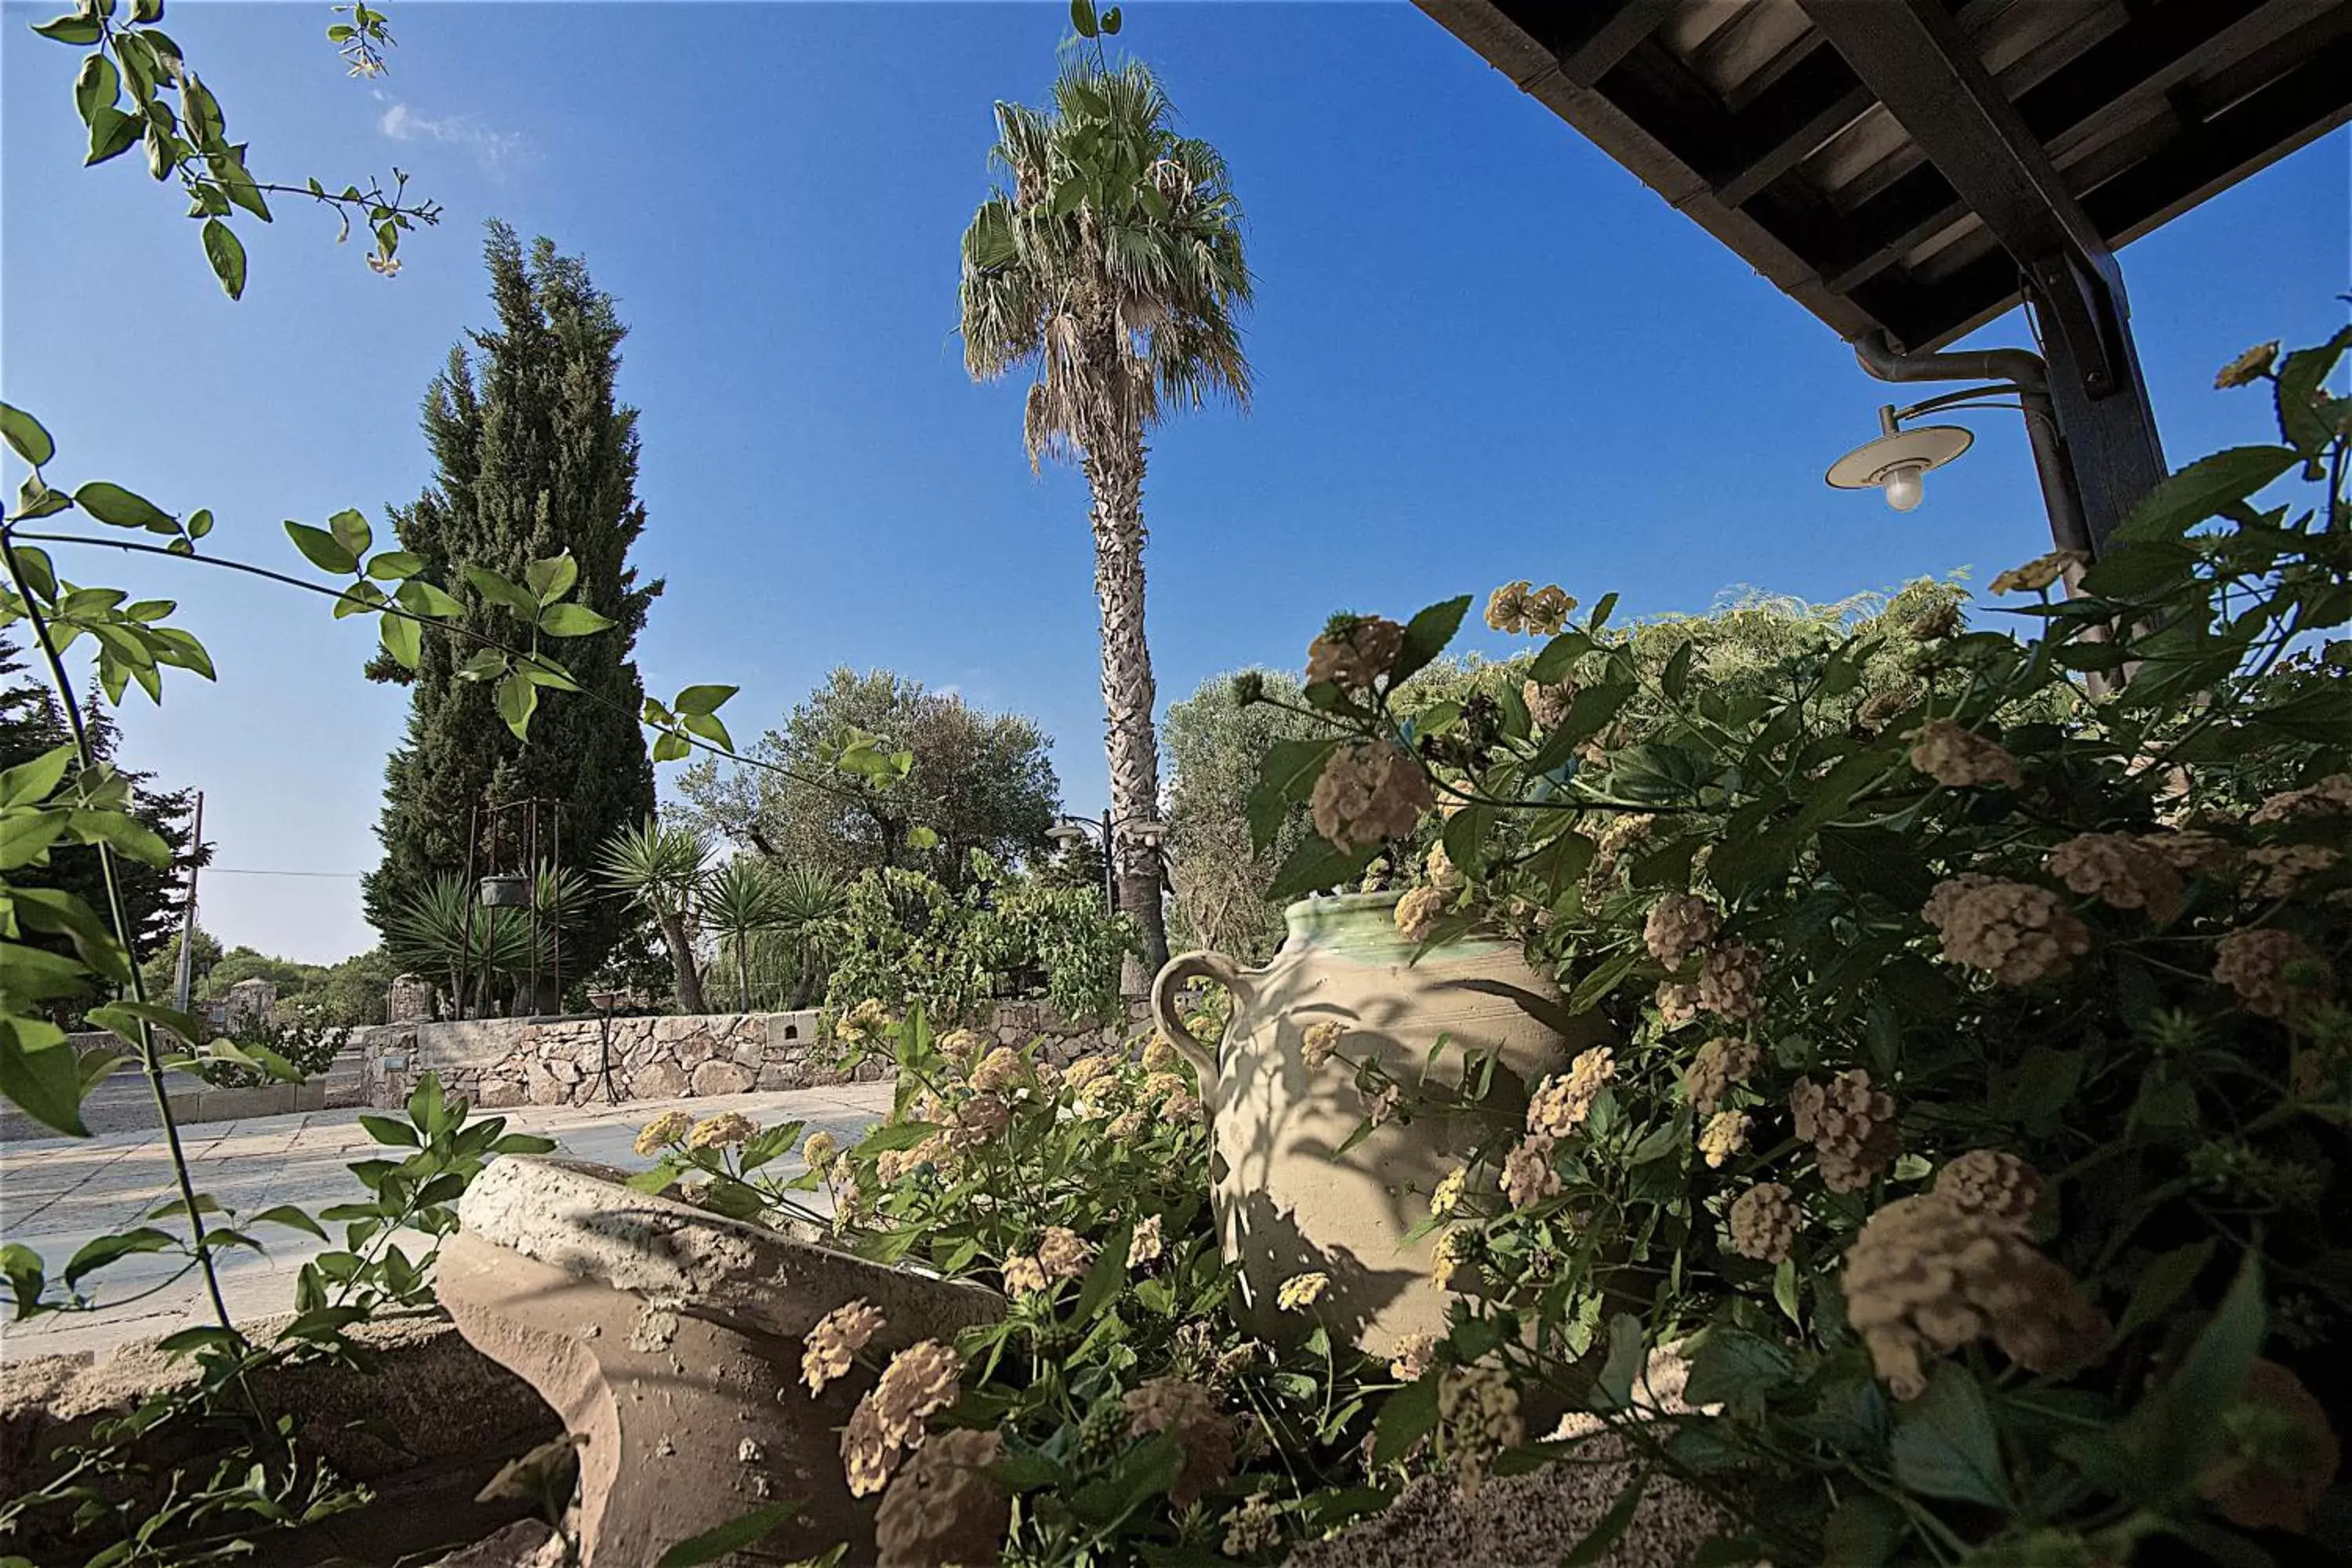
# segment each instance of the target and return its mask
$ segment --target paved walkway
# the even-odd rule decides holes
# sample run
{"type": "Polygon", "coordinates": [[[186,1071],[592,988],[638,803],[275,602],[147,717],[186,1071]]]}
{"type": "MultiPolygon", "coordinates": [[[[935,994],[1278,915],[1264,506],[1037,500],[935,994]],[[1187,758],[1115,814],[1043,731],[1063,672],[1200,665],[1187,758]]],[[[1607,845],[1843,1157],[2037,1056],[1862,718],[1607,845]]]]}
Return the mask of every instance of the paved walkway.
{"type": "MultiPolygon", "coordinates": [[[[177,1195],[161,1137],[140,1131],[10,1143],[0,1151],[0,1237],[37,1250],[54,1280],[78,1248],[97,1236],[132,1227],[148,1211],[177,1195]]],[[[338,1110],[203,1124],[182,1130],[198,1190],[240,1214],[289,1203],[311,1210],[364,1196],[346,1165],[355,1160],[390,1154],[359,1125],[357,1110],[338,1110]]],[[[561,1153],[637,1170],[650,1164],[631,1147],[638,1128],[666,1110],[679,1109],[698,1117],[738,1110],[766,1124],[800,1119],[849,1142],[888,1111],[894,1086],[885,1081],[793,1091],[572,1107],[526,1107],[502,1112],[509,1129],[555,1139],[561,1153]]],[[[123,1303],[99,1311],[51,1314],[25,1324],[0,1324],[0,1362],[67,1352],[102,1351],[127,1339],[163,1335],[211,1319],[196,1275],[166,1284],[179,1262],[150,1256],[124,1258],[89,1280],[100,1300],[123,1303]]],[[[291,1228],[268,1225],[257,1229],[270,1249],[265,1257],[236,1247],[224,1255],[220,1275],[230,1312],[239,1320],[290,1311],[295,1273],[323,1244],[291,1228]]],[[[772,1168],[787,1178],[802,1167],[792,1156],[772,1168]]]]}

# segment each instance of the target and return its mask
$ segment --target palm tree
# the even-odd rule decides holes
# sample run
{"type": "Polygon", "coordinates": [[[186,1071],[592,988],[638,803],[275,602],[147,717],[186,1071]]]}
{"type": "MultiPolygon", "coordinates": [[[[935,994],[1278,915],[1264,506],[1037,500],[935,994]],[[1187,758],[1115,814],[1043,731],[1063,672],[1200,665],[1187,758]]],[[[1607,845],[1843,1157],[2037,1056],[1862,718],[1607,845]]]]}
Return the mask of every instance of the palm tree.
{"type": "Polygon", "coordinates": [[[598,850],[596,871],[607,888],[646,909],[656,921],[673,965],[677,1002],[684,1014],[699,1015],[706,1011],[690,926],[696,902],[713,850],[707,837],[683,826],[663,826],[649,818],[639,826],[618,829],[598,850]]]}
{"type": "MultiPolygon", "coordinates": [[[[1251,377],[1234,321],[1252,297],[1239,228],[1241,216],[1222,157],[1208,144],[1173,133],[1169,100],[1144,65],[1070,64],[1056,81],[1050,110],[999,103],[993,159],[1009,183],[979,206],[961,241],[961,324],[969,372],[978,381],[1030,369],[1024,440],[1034,468],[1046,456],[1077,463],[1090,485],[1112,811],[1122,823],[1157,820],[1160,768],[1153,719],[1155,690],[1145,634],[1142,495],[1146,434],[1165,413],[1222,395],[1246,408],[1251,377]]],[[[1167,958],[1157,846],[1122,832],[1113,848],[1122,903],[1143,925],[1146,963],[1155,968],[1167,958]]]]}

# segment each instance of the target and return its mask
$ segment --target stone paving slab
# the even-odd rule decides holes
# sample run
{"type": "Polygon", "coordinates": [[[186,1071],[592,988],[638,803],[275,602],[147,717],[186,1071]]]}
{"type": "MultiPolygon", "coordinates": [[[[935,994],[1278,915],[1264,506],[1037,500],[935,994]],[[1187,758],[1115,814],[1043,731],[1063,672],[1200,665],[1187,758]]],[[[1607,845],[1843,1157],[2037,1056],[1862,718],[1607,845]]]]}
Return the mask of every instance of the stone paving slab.
{"type": "MultiPolygon", "coordinates": [[[[125,1131],[80,1140],[59,1138],[11,1143],[0,1151],[0,1237],[38,1251],[53,1279],[87,1240],[131,1226],[177,1194],[164,1143],[152,1132],[125,1131]]],[[[312,1210],[363,1195],[347,1164],[385,1152],[358,1122],[358,1110],[332,1110],[197,1125],[182,1131],[198,1191],[241,1213],[289,1203],[312,1210]]],[[[801,1119],[849,1142],[889,1110],[894,1085],[882,1082],[796,1090],[583,1106],[525,1107],[499,1112],[511,1130],[551,1138],[562,1154],[635,1170],[651,1164],[632,1148],[638,1128],[673,1108],[700,1117],[734,1110],[766,1124],[801,1119]]],[[[107,1349],[131,1338],[169,1333],[212,1319],[197,1275],[174,1278],[181,1261],[148,1256],[125,1258],[93,1278],[103,1309],[0,1325],[0,1363],[39,1355],[107,1349]]],[[[241,1319],[290,1311],[295,1277],[303,1262],[325,1248],[316,1239],[284,1226],[264,1226],[267,1256],[232,1248],[221,1260],[222,1292],[233,1316],[241,1319]]],[[[774,1167],[786,1180],[802,1167],[790,1156],[774,1167]]]]}

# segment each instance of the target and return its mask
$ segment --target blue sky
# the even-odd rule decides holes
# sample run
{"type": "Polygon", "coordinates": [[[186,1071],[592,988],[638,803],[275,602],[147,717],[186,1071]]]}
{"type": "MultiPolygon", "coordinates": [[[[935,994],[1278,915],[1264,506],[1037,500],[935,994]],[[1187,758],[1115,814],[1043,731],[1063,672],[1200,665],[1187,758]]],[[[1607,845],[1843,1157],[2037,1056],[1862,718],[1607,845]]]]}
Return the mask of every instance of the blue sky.
{"type": "MultiPolygon", "coordinates": [[[[838,664],[887,667],[1045,723],[1070,805],[1097,809],[1104,786],[1084,486],[1067,471],[1032,478],[1019,447],[1020,391],[967,382],[953,330],[957,236],[985,188],[992,101],[1044,95],[1066,6],[394,4],[394,72],[374,84],[344,78],[323,38],[324,4],[174,4],[170,25],[268,178],[345,182],[399,163],[447,217],[409,241],[397,279],[376,279],[323,215],[281,201],[273,230],[248,232],[253,278],[242,304],[218,292],[177,203],[131,157],[86,172],[68,91],[75,54],[24,30],[54,6],[5,5],[0,49],[0,393],[45,419],[61,448],[53,479],[113,479],[178,510],[211,506],[219,552],[284,564],[282,521],[410,500],[430,477],[415,411],[453,340],[486,319],[478,225],[491,215],[583,255],[633,327],[621,386],[643,412],[644,571],[669,582],[638,651],[649,689],[740,682],[729,721],[748,740],[838,664]]],[[[1249,216],[1256,407],[1181,419],[1155,437],[1149,485],[1150,628],[1163,704],[1241,665],[1292,664],[1331,609],[1402,611],[1511,578],[1557,579],[1589,601],[1614,588],[1633,614],[1697,609],[1744,584],[1823,600],[1966,567],[1979,580],[2048,546],[2024,443],[2011,416],[1975,416],[1980,440],[1907,517],[1820,484],[1827,462],[1870,434],[1884,395],[1828,331],[1411,6],[1144,4],[1129,5],[1128,41],[1160,71],[1190,130],[1225,152],[1249,216]]],[[[359,679],[372,634],[298,595],[224,574],[96,557],[68,574],[176,595],[224,674],[124,713],[130,760],[205,789],[221,868],[351,873],[373,864],[382,758],[398,735],[406,697],[359,679]]],[[[2172,459],[2266,436],[2262,401],[2211,393],[2212,370],[2252,341],[2322,337],[2343,318],[2349,139],[2338,132],[2130,248],[2125,257],[2147,375],[2172,459]]],[[[210,877],[205,920],[226,940],[323,961],[368,944],[353,879],[210,877]]],[[[2022,342],[2015,317],[1973,341],[2022,342]]]]}

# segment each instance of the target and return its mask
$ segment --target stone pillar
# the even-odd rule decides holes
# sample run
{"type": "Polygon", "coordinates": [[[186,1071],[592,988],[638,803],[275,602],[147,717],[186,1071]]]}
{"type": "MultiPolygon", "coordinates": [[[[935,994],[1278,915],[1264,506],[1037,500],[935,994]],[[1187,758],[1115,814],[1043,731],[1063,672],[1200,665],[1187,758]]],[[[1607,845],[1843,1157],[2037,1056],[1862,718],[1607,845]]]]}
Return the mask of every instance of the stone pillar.
{"type": "Polygon", "coordinates": [[[413,973],[403,973],[393,981],[387,997],[387,1022],[394,1024],[433,1021],[436,989],[431,980],[413,973]]]}

